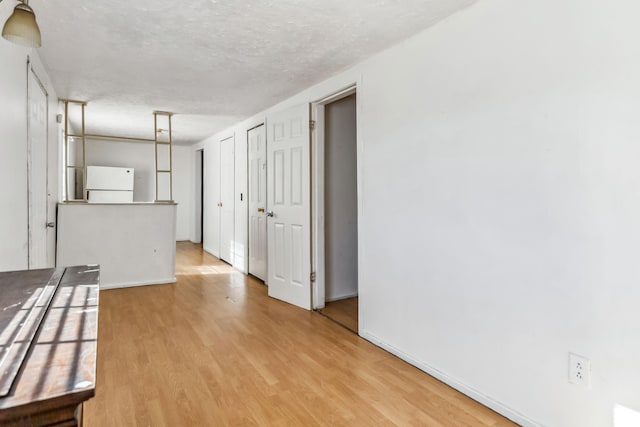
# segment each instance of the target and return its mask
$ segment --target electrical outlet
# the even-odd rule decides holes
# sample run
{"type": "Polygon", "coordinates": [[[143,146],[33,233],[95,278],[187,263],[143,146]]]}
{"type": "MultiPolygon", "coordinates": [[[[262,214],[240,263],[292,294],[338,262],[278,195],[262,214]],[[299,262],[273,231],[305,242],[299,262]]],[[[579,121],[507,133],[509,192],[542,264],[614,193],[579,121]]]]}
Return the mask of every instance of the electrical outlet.
{"type": "Polygon", "coordinates": [[[589,359],[569,352],[569,382],[572,384],[578,385],[584,388],[589,388],[591,380],[591,368],[589,359]]]}

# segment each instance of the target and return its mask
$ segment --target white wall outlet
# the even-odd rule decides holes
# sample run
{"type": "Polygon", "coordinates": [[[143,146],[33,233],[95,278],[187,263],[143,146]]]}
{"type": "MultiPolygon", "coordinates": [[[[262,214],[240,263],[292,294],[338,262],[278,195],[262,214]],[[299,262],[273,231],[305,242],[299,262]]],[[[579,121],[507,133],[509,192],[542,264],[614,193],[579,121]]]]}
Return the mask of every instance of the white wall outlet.
{"type": "Polygon", "coordinates": [[[589,359],[569,352],[569,382],[573,384],[578,385],[584,388],[589,388],[591,381],[591,368],[589,359]]]}

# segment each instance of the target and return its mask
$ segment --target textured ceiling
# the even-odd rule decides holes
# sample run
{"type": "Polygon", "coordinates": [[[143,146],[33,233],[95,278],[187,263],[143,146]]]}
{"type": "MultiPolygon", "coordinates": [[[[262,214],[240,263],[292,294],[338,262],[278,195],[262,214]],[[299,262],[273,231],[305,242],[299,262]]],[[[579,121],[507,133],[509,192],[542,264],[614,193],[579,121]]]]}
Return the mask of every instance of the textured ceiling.
{"type": "Polygon", "coordinates": [[[239,121],[369,56],[410,36],[471,4],[476,0],[195,0],[187,2],[163,0],[109,1],[62,0],[31,0],[42,32],[43,44],[40,53],[59,97],[89,101],[86,114],[87,132],[153,138],[152,110],[174,111],[174,140],[184,144],[198,141],[239,121]]]}

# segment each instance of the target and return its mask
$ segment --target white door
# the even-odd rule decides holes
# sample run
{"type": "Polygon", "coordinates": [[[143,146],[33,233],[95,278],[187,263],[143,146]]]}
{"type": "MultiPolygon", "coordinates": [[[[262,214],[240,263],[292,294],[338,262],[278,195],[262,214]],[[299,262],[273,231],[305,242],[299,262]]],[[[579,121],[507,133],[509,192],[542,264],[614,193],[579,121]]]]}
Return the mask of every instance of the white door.
{"type": "Polygon", "coordinates": [[[220,142],[220,242],[220,258],[228,263],[233,264],[233,246],[234,231],[234,138],[230,137],[220,142]]]}
{"type": "Polygon", "coordinates": [[[265,281],[267,280],[267,247],[266,210],[267,202],[266,198],[267,188],[266,136],[265,131],[266,126],[262,125],[248,131],[248,143],[249,183],[249,201],[248,205],[249,213],[249,273],[265,281]]]}
{"type": "Polygon", "coordinates": [[[28,156],[29,238],[29,268],[33,269],[51,267],[48,252],[48,241],[55,240],[54,230],[48,231],[47,222],[47,206],[48,202],[47,181],[48,170],[47,151],[47,94],[33,70],[29,66],[28,81],[28,156]]]}
{"type": "Polygon", "coordinates": [[[268,294],[273,297],[307,309],[311,309],[310,249],[310,106],[306,104],[267,116],[267,163],[268,185],[267,195],[268,221],[268,294]]]}

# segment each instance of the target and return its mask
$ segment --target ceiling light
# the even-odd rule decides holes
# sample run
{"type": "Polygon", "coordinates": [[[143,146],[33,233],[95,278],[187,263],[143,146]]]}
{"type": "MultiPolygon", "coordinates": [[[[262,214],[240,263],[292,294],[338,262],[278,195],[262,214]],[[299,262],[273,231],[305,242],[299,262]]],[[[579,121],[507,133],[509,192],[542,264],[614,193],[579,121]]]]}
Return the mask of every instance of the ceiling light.
{"type": "Polygon", "coordinates": [[[33,11],[28,4],[28,0],[23,0],[14,9],[13,13],[7,20],[2,31],[2,37],[18,45],[29,47],[36,48],[41,46],[41,34],[33,11]]]}

